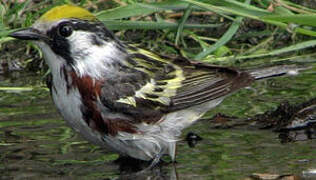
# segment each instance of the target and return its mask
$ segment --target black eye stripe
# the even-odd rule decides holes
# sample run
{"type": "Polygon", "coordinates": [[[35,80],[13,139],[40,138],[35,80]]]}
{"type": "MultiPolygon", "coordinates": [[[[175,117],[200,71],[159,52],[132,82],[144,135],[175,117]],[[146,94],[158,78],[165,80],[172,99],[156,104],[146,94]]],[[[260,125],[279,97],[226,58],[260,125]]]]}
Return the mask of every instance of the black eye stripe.
{"type": "Polygon", "coordinates": [[[67,62],[67,63],[72,64],[73,62],[73,58],[71,57],[70,50],[70,46],[68,41],[64,35],[68,35],[71,33],[65,34],[61,35],[60,32],[60,27],[68,25],[72,26],[70,22],[63,22],[53,27],[48,31],[47,30],[47,35],[51,40],[48,44],[54,52],[55,53],[60,56],[64,58],[67,62]]]}

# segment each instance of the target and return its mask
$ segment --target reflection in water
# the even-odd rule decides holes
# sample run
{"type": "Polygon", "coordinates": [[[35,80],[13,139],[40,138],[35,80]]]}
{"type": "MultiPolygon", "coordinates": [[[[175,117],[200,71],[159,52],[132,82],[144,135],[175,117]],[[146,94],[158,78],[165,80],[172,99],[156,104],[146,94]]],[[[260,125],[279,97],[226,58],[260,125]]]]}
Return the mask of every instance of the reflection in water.
{"type": "MultiPolygon", "coordinates": [[[[141,180],[145,179],[152,180],[160,179],[169,180],[176,180],[178,179],[176,169],[176,165],[174,164],[167,164],[161,163],[157,165],[154,168],[150,169],[145,168],[145,169],[137,171],[132,171],[130,170],[135,168],[133,167],[128,167],[132,169],[130,169],[126,171],[126,169],[122,171],[122,167],[120,165],[120,170],[121,168],[119,179],[126,179],[141,180]]],[[[148,166],[148,163],[143,163],[148,166]]],[[[127,168],[126,166],[123,168],[127,168]]]]}

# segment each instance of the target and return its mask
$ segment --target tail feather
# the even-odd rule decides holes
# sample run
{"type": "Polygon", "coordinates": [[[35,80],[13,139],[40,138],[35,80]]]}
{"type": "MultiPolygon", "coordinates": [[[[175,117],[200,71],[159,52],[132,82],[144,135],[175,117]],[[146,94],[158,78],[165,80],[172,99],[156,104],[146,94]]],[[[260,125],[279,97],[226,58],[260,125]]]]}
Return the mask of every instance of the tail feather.
{"type": "Polygon", "coordinates": [[[297,75],[299,72],[300,71],[312,68],[310,67],[300,67],[296,65],[292,64],[294,65],[281,65],[269,67],[264,67],[259,69],[251,69],[246,71],[251,75],[251,76],[255,78],[255,80],[263,79],[271,77],[281,76],[286,75],[297,75]]]}

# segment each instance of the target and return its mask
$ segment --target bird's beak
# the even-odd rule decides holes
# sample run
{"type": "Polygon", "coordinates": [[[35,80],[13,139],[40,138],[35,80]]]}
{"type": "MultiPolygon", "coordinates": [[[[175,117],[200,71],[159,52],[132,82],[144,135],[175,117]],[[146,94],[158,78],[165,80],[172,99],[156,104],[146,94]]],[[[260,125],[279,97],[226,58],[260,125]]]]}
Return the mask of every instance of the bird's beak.
{"type": "Polygon", "coordinates": [[[24,40],[48,40],[49,38],[45,35],[42,34],[37,30],[33,28],[28,28],[24,29],[18,30],[9,34],[9,36],[17,39],[24,40]]]}

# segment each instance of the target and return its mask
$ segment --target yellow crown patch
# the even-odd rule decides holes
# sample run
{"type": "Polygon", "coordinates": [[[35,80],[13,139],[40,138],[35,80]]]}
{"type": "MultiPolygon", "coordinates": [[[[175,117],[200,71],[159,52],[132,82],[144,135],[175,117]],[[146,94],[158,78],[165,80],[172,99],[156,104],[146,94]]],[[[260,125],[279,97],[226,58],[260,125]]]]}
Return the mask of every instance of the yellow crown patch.
{"type": "Polygon", "coordinates": [[[96,20],[96,17],[88,11],[80,7],[75,6],[71,5],[63,5],[61,6],[57,6],[53,8],[40,17],[39,21],[54,21],[67,18],[75,18],[87,20],[96,20]]]}

